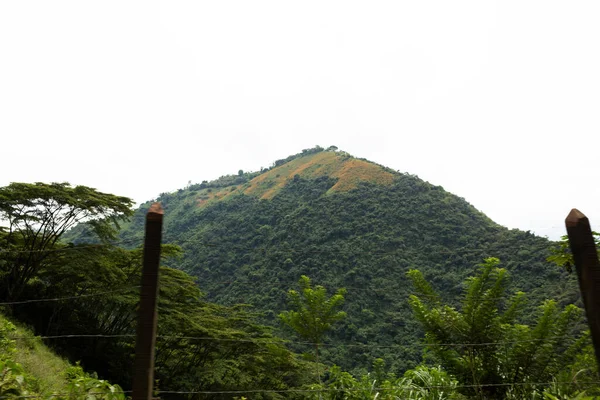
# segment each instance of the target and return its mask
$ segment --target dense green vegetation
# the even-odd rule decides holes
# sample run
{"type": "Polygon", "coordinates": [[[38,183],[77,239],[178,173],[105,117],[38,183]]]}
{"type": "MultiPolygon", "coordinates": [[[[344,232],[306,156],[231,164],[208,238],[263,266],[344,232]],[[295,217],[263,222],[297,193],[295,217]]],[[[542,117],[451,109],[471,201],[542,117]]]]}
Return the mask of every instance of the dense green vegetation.
{"type": "Polygon", "coordinates": [[[279,317],[283,323],[292,329],[303,339],[314,345],[316,366],[316,374],[320,383],[319,356],[320,346],[326,333],[331,329],[333,324],[340,321],[346,317],[346,313],[340,310],[343,304],[344,300],[345,289],[339,289],[333,296],[329,297],[324,287],[319,285],[313,287],[309,277],[303,275],[299,281],[300,291],[292,289],[288,291],[288,304],[291,309],[287,311],[282,312],[279,317]]]}
{"type": "MultiPolygon", "coordinates": [[[[347,288],[345,309],[349,317],[335,326],[322,352],[323,359],[353,371],[363,370],[377,358],[383,358],[393,371],[403,371],[420,363],[422,349],[415,344],[423,334],[406,301],[412,289],[404,274],[411,268],[419,268],[452,304],[458,304],[463,280],[474,272],[474,266],[487,256],[499,257],[513,278],[508,288],[509,294],[519,290],[528,292],[532,301],[524,313],[534,319],[537,304],[546,299],[555,299],[561,306],[579,301],[575,277],[546,262],[550,246],[550,241],[527,232],[507,229],[498,225],[460,198],[409,174],[393,173],[373,164],[366,166],[344,153],[320,150],[297,155],[248,181],[245,185],[214,188],[210,194],[205,189],[191,188],[159,196],[166,213],[164,241],[182,246],[183,258],[168,261],[168,265],[195,275],[208,300],[226,305],[247,303],[263,314],[263,321],[280,330],[281,326],[276,317],[286,306],[286,293],[303,274],[330,289],[347,288]],[[340,181],[354,179],[354,189],[331,191],[340,181]],[[389,173],[393,180],[373,183],[369,176],[384,177],[389,173]],[[227,195],[208,199],[218,191],[227,195]],[[393,352],[383,346],[397,345],[393,352]],[[269,189],[278,188],[272,198],[269,189]],[[362,174],[352,173],[358,168],[362,174]]],[[[147,205],[141,206],[120,237],[126,241],[141,241],[143,215],[147,205]]],[[[311,351],[305,346],[295,346],[297,352],[311,351]]],[[[291,334],[279,330],[281,335],[294,339],[291,334]]]]}
{"type": "Polygon", "coordinates": [[[28,330],[17,326],[0,315],[0,398],[30,398],[65,400],[124,400],[126,397],[121,388],[106,381],[97,379],[96,376],[85,373],[79,365],[71,365],[56,355],[28,330]]]}
{"type": "Polygon", "coordinates": [[[0,214],[8,224],[8,229],[2,236],[2,249],[4,253],[1,261],[4,268],[0,276],[0,298],[14,300],[20,297],[28,282],[34,278],[56,258],[52,251],[60,247],[60,239],[64,233],[81,222],[87,222],[87,226],[97,239],[104,241],[114,238],[119,226],[117,221],[132,214],[132,201],[127,198],[99,192],[91,188],[83,186],[72,187],[66,183],[42,184],[13,183],[6,187],[0,188],[0,214]]]}
{"type": "MultiPolygon", "coordinates": [[[[497,258],[487,258],[475,276],[466,281],[462,303],[459,310],[447,305],[417,269],[408,272],[416,291],[409,302],[417,319],[426,331],[425,340],[431,358],[467,387],[462,388],[461,392],[468,396],[484,399],[525,398],[534,391],[546,389],[535,387],[540,383],[546,383],[558,378],[561,382],[569,384],[575,382],[586,387],[585,382],[596,382],[597,370],[592,364],[581,370],[569,367],[576,363],[577,357],[585,349],[591,352],[591,341],[583,333],[579,324],[582,320],[582,310],[572,304],[560,309],[555,301],[549,300],[540,305],[536,320],[532,325],[524,324],[523,311],[527,299],[523,291],[510,296],[505,293],[508,279],[506,270],[498,267],[500,262],[497,258]]],[[[574,385],[568,394],[576,391],[574,385]]]]}
{"type": "Polygon", "coordinates": [[[590,399],[599,397],[598,370],[588,332],[584,332],[577,326],[581,319],[581,310],[571,304],[560,310],[554,301],[546,301],[539,308],[537,319],[533,325],[524,324],[522,312],[526,299],[525,293],[519,292],[510,298],[505,294],[508,277],[506,270],[498,267],[499,259],[487,258],[476,275],[466,280],[461,307],[448,306],[417,269],[407,272],[415,291],[409,301],[414,314],[426,333],[424,343],[425,350],[423,364],[399,377],[393,372],[386,371],[384,361],[379,359],[374,362],[372,372],[363,375],[358,379],[336,367],[332,368],[326,382],[314,387],[323,391],[314,398],[367,400],[376,398],[385,400],[406,399],[546,399],[590,399]]]}
{"type": "MultiPolygon", "coordinates": [[[[0,233],[0,277],[20,276],[18,290],[4,290],[8,313],[31,326],[36,334],[48,337],[48,344],[72,361],[80,361],[82,367],[127,389],[131,387],[133,346],[142,257],[141,248],[125,249],[112,245],[106,240],[97,245],[72,245],[60,239],[65,229],[52,229],[62,221],[71,221],[87,207],[113,214],[106,206],[93,203],[98,198],[114,198],[89,188],[75,188],[78,196],[69,196],[73,189],[67,184],[16,184],[0,189],[0,198],[6,199],[0,210],[2,217],[9,221],[8,228],[0,233]],[[16,188],[24,189],[23,204],[19,203],[16,188]]],[[[302,386],[308,378],[306,371],[311,365],[288,350],[281,339],[273,336],[269,328],[256,323],[253,315],[242,305],[225,306],[207,302],[192,277],[179,270],[161,267],[158,333],[155,377],[160,383],[160,391],[226,391],[264,389],[279,391],[302,386]]],[[[89,214],[86,218],[102,218],[92,223],[90,234],[95,234],[96,239],[110,239],[102,236],[114,225],[105,219],[106,214],[89,214]]],[[[166,244],[161,253],[166,258],[179,256],[180,249],[166,244]]],[[[129,199],[117,197],[121,214],[127,215],[129,199]]],[[[21,376],[20,366],[9,364],[11,376],[21,376]]],[[[281,398],[275,391],[255,398],[281,398]]],[[[163,398],[186,398],[191,396],[162,394],[163,398]]],[[[5,278],[7,288],[16,281],[5,278]]],[[[232,398],[228,393],[212,398],[232,398]]]]}
{"type": "MultiPolygon", "coordinates": [[[[500,227],[462,199],[417,178],[357,159],[332,147],[308,149],[255,173],[239,173],[159,196],[165,211],[160,288],[156,375],[162,399],[295,398],[367,399],[518,398],[568,398],[592,393],[589,386],[562,384],[567,380],[593,381],[592,356],[582,320],[575,276],[556,266],[569,264],[568,250],[564,243],[552,250],[552,243],[532,234],[500,227]],[[493,258],[480,267],[480,261],[491,256],[502,258],[502,269],[493,258]],[[487,344],[514,342],[509,348],[487,344]],[[439,345],[446,343],[462,344],[452,347],[439,345]],[[531,345],[544,338],[543,346],[531,345]],[[337,290],[330,298],[326,290],[337,290]],[[300,291],[294,289],[300,277],[300,291]],[[557,336],[567,340],[546,340],[557,336]]],[[[129,390],[131,384],[133,343],[142,258],[141,243],[146,203],[133,213],[130,199],[102,193],[86,187],[39,184],[13,184],[0,190],[0,217],[9,222],[0,232],[0,287],[7,314],[27,324],[62,356],[81,362],[76,379],[91,379],[88,385],[113,386],[82,371],[95,371],[98,377],[129,390]]]]}
{"type": "MultiPolygon", "coordinates": [[[[267,328],[255,323],[251,314],[242,306],[227,307],[206,302],[192,278],[182,272],[168,268],[161,268],[158,333],[156,364],[156,375],[162,390],[239,390],[265,386],[282,389],[299,384],[302,380],[303,362],[287,351],[279,339],[273,337],[267,328]],[[277,367],[277,373],[267,373],[267,368],[277,367]]],[[[52,344],[72,359],[81,360],[82,366],[96,371],[125,387],[130,387],[132,369],[131,360],[135,330],[135,311],[138,300],[141,265],[141,250],[128,250],[117,248],[96,249],[65,252],[63,263],[40,277],[47,287],[31,284],[30,297],[37,293],[43,298],[61,297],[68,293],[105,293],[100,296],[82,297],[57,304],[51,302],[27,304],[14,307],[14,314],[32,325],[42,335],[118,335],[123,337],[113,338],[93,337],[54,339],[52,344]]],[[[166,257],[178,250],[167,246],[162,252],[166,257]]]]}

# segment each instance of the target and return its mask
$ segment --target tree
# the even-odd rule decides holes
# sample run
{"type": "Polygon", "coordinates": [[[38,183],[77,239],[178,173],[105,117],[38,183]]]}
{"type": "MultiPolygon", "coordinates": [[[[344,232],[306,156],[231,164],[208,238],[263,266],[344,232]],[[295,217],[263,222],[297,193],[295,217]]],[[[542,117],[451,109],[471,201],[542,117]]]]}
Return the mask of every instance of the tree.
{"type": "Polygon", "coordinates": [[[414,369],[406,371],[403,376],[399,377],[390,372],[384,373],[385,363],[382,359],[376,359],[373,365],[373,371],[363,375],[357,379],[337,366],[331,367],[326,385],[313,386],[315,393],[309,398],[331,400],[399,400],[438,400],[442,399],[455,400],[461,400],[466,399],[458,393],[457,388],[459,383],[445,371],[438,367],[419,366],[414,369]],[[316,390],[322,389],[323,393],[316,390]]]}
{"type": "Polygon", "coordinates": [[[133,201],[128,198],[100,192],[92,188],[84,186],[71,187],[69,183],[23,183],[13,183],[0,189],[0,219],[8,225],[0,234],[0,248],[2,252],[2,261],[0,265],[0,295],[6,299],[14,299],[18,297],[26,284],[36,275],[43,266],[52,262],[56,257],[56,250],[65,245],[59,242],[63,234],[80,222],[87,222],[93,233],[101,240],[106,241],[115,238],[119,221],[132,215],[133,201]]]}
{"type": "Polygon", "coordinates": [[[507,271],[498,267],[498,258],[488,258],[481,266],[479,273],[465,282],[465,290],[460,310],[442,303],[441,299],[418,270],[410,270],[408,274],[417,292],[408,300],[415,316],[425,330],[426,351],[464,386],[463,393],[481,399],[502,399],[510,394],[522,399],[536,391],[540,394],[544,387],[536,387],[536,383],[550,382],[567,366],[574,363],[576,356],[589,341],[573,328],[582,317],[581,310],[572,304],[560,310],[555,301],[546,301],[539,308],[539,315],[535,324],[531,326],[520,323],[521,312],[525,303],[525,294],[519,291],[505,304],[505,291],[507,283],[507,271]]]}
{"type": "MultiPolygon", "coordinates": [[[[551,254],[546,260],[564,269],[571,274],[572,270],[572,267],[574,263],[573,256],[570,249],[569,240],[568,235],[562,236],[560,241],[556,242],[554,247],[551,250],[551,254]]],[[[600,252],[600,233],[592,231],[592,233],[597,248],[600,252]]]]}
{"type": "MultiPolygon", "coordinates": [[[[312,365],[287,349],[283,340],[272,335],[272,329],[258,323],[255,316],[243,305],[228,307],[207,302],[194,279],[183,271],[161,266],[159,283],[157,344],[155,357],[156,379],[160,381],[160,389],[168,391],[196,391],[257,390],[265,387],[283,391],[299,387],[308,382],[312,365]]],[[[143,248],[125,249],[114,246],[102,246],[66,251],[60,262],[40,271],[40,278],[28,285],[23,295],[30,299],[67,298],[67,301],[53,301],[31,302],[15,306],[12,311],[13,316],[32,326],[37,335],[56,336],[51,342],[54,349],[72,361],[80,361],[83,369],[96,371],[102,378],[124,386],[130,385],[132,377],[131,356],[134,345],[139,289],[143,259],[143,248]]],[[[180,250],[176,245],[162,245],[161,254],[163,260],[179,256],[180,250]]],[[[280,395],[276,393],[257,397],[264,399],[280,399],[280,395]]],[[[182,399],[182,395],[160,395],[166,399],[182,399]]],[[[224,399],[232,396],[217,395],[202,397],[224,399]]]]}
{"type": "Polygon", "coordinates": [[[291,310],[280,313],[279,317],[283,323],[295,330],[298,335],[312,343],[314,347],[317,366],[317,373],[320,382],[320,374],[318,370],[319,356],[319,347],[326,332],[329,331],[334,323],[339,321],[346,317],[346,313],[338,310],[344,304],[344,296],[346,292],[345,288],[338,289],[336,293],[332,297],[328,298],[326,289],[320,285],[313,288],[309,277],[302,275],[299,281],[300,292],[292,289],[288,291],[288,302],[291,310]]]}

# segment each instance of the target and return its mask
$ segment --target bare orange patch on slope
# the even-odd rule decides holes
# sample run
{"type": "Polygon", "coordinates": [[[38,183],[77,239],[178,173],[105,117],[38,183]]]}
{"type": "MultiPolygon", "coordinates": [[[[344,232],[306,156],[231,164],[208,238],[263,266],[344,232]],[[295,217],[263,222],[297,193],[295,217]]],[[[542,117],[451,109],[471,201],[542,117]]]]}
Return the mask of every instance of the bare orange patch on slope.
{"type": "Polygon", "coordinates": [[[244,194],[250,194],[265,199],[271,199],[284,187],[287,181],[297,175],[304,177],[314,177],[314,171],[323,163],[330,163],[337,158],[336,153],[328,152],[318,153],[295,159],[287,163],[272,169],[262,174],[250,181],[248,188],[244,190],[244,194]]]}
{"type": "Polygon", "coordinates": [[[256,177],[250,181],[250,185],[246,190],[245,188],[244,193],[249,194],[253,193],[259,186],[262,183],[269,177],[269,172],[264,173],[256,177]]]}
{"type": "Polygon", "coordinates": [[[264,199],[271,199],[296,175],[306,178],[315,178],[327,175],[338,179],[338,182],[327,192],[347,191],[356,188],[359,182],[366,181],[384,185],[393,183],[394,175],[377,165],[333,152],[322,152],[298,158],[262,174],[250,181],[244,193],[264,199]]]}
{"type": "Polygon", "coordinates": [[[238,186],[230,186],[228,187],[222,188],[218,190],[212,189],[209,193],[208,189],[204,189],[198,196],[197,204],[201,207],[213,201],[221,200],[235,193],[240,191],[238,186]]]}
{"type": "Polygon", "coordinates": [[[332,176],[338,178],[338,182],[327,192],[348,191],[356,188],[359,182],[364,181],[384,185],[388,185],[392,183],[394,179],[394,175],[377,165],[362,160],[354,159],[349,159],[342,164],[341,168],[334,172],[332,176]]]}

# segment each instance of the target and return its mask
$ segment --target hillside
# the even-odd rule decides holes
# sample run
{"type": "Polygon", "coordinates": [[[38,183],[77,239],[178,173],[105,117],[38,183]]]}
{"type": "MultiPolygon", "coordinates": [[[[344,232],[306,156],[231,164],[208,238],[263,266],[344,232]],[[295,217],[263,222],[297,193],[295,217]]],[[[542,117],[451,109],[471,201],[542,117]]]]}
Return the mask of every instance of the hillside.
{"type": "MultiPolygon", "coordinates": [[[[410,311],[406,300],[411,290],[406,278],[407,269],[418,268],[451,302],[460,296],[463,280],[474,272],[484,257],[499,257],[512,276],[510,291],[523,290],[529,294],[529,315],[545,298],[556,298],[561,304],[576,303],[578,298],[574,279],[545,261],[551,242],[527,232],[507,229],[495,223],[461,198],[409,174],[399,173],[373,163],[355,158],[334,148],[314,148],[275,162],[271,168],[258,172],[226,176],[214,181],[189,186],[174,193],[162,193],[158,199],[165,209],[164,242],[180,245],[184,250],[183,258],[171,261],[170,265],[196,276],[200,287],[210,300],[226,305],[247,303],[263,314],[264,321],[280,329],[276,316],[285,308],[286,291],[294,286],[301,274],[307,275],[317,284],[321,284],[332,290],[344,286],[348,291],[345,309],[349,317],[335,329],[324,352],[324,360],[351,369],[366,368],[376,356],[386,359],[392,369],[400,371],[413,366],[421,359],[422,347],[417,343],[422,334],[410,311]]],[[[149,203],[140,207],[133,219],[122,232],[122,239],[133,242],[142,238],[143,216],[149,203]]],[[[295,350],[307,350],[298,345],[295,350]]]]}

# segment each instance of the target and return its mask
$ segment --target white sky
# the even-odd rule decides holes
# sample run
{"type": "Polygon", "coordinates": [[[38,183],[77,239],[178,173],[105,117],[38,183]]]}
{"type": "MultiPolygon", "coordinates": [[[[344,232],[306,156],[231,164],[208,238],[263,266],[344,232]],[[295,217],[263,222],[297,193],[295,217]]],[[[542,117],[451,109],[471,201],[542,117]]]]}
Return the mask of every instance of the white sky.
{"type": "Polygon", "coordinates": [[[557,238],[564,231],[563,221],[571,207],[579,207],[600,231],[600,117],[600,2],[594,1],[347,1],[99,1],[5,1],[0,4],[0,127],[1,187],[12,181],[67,181],[134,198],[139,203],[159,194],[243,169],[254,170],[308,147],[336,145],[341,149],[401,171],[413,173],[460,196],[503,225],[557,238]]]}

